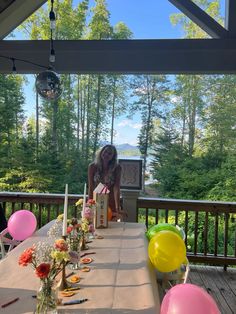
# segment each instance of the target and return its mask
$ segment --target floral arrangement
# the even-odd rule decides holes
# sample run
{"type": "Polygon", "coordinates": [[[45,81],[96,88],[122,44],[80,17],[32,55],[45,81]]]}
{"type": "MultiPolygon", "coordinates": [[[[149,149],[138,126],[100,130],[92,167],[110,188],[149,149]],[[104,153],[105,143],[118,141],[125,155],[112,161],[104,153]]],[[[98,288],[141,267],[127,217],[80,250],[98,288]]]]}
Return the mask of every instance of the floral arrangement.
{"type": "Polygon", "coordinates": [[[94,216],[96,207],[96,203],[95,200],[91,199],[88,199],[83,210],[83,199],[79,199],[76,203],[76,207],[77,205],[81,212],[81,218],[82,216],[81,222],[81,226],[82,232],[87,233],[89,232],[93,234],[95,230],[94,227],[94,216]]]}
{"type": "Polygon", "coordinates": [[[31,265],[35,271],[36,276],[45,281],[48,280],[54,280],[54,279],[62,269],[62,265],[70,260],[70,256],[67,242],[63,239],[57,239],[53,245],[49,243],[45,242],[39,242],[31,247],[25,250],[20,256],[18,262],[20,266],[26,266],[31,265]]]}
{"type": "Polygon", "coordinates": [[[39,242],[31,247],[25,250],[20,256],[18,262],[19,266],[26,266],[31,265],[36,275],[40,280],[41,284],[40,288],[37,294],[37,300],[36,313],[39,314],[51,312],[55,312],[57,305],[58,301],[53,289],[54,281],[55,277],[64,269],[66,264],[70,261],[73,261],[74,256],[69,251],[67,242],[63,239],[57,239],[54,244],[46,242],[39,242]]]}
{"type": "Polygon", "coordinates": [[[77,218],[71,218],[73,219],[68,219],[67,222],[68,223],[67,232],[68,236],[71,237],[76,238],[74,237],[79,237],[81,232],[81,224],[79,223],[77,218]]]}
{"type": "MultiPolygon", "coordinates": [[[[86,244],[86,234],[90,233],[93,235],[95,230],[94,227],[94,222],[93,224],[95,210],[96,208],[96,204],[94,200],[93,199],[89,199],[85,205],[84,207],[83,204],[83,199],[79,199],[76,203],[75,205],[79,208],[81,215],[81,220],[79,224],[80,225],[81,243],[81,250],[87,249],[88,248],[86,244]]],[[[73,229],[69,228],[69,232],[73,232],[73,229]]]]}

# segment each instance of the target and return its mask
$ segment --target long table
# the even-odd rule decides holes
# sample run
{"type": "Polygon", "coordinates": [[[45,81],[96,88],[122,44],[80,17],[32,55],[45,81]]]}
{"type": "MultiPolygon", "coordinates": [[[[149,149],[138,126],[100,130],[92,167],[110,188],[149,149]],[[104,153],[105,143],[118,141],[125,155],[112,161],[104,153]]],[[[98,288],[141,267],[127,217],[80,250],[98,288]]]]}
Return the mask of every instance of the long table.
{"type": "MultiPolygon", "coordinates": [[[[155,271],[149,261],[147,249],[148,244],[145,235],[145,228],[144,224],[120,222],[110,222],[108,229],[100,229],[96,231],[104,239],[93,239],[93,243],[89,243],[89,251],[95,251],[97,254],[91,255],[93,262],[89,265],[92,271],[84,273],[77,271],[81,279],[79,284],[81,288],[76,295],[69,298],[64,298],[63,301],[67,301],[73,299],[87,298],[89,300],[81,304],[65,306],[58,306],[58,313],[70,313],[109,314],[107,313],[124,314],[158,314],[160,307],[158,289],[156,281],[155,271]]],[[[0,261],[0,313],[13,314],[33,313],[36,305],[36,300],[31,297],[36,294],[39,285],[39,280],[30,266],[24,267],[18,265],[18,258],[23,251],[34,243],[47,240],[47,232],[53,222],[50,222],[38,231],[31,237],[24,241],[9,253],[7,257],[0,261]],[[19,300],[5,308],[1,308],[1,305],[19,296],[19,300]]],[[[71,272],[68,268],[67,273],[71,272]]]]}

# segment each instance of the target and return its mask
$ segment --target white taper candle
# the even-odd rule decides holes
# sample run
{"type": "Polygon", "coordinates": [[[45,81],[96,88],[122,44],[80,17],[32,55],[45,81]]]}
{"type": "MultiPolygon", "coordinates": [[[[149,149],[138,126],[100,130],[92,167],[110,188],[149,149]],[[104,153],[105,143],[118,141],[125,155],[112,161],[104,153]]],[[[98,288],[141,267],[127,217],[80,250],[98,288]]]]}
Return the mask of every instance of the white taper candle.
{"type": "Polygon", "coordinates": [[[68,202],[68,184],[66,184],[65,187],[65,192],[64,207],[63,223],[63,226],[62,235],[65,236],[67,235],[67,218],[68,202]]]}
{"type": "Polygon", "coordinates": [[[86,182],[84,185],[84,189],[83,202],[83,211],[84,211],[86,203],[86,182]]]}

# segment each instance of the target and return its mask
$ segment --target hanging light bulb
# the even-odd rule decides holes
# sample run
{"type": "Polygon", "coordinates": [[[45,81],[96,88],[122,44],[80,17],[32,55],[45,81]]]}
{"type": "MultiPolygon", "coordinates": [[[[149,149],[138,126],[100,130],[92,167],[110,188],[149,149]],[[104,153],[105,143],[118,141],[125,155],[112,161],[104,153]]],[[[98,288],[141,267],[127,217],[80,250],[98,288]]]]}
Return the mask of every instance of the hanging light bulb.
{"type": "Polygon", "coordinates": [[[59,75],[55,72],[50,69],[45,71],[38,74],[36,80],[35,86],[38,93],[41,97],[47,100],[55,100],[59,98],[62,92],[62,88],[59,75]]]}
{"type": "Polygon", "coordinates": [[[52,47],[51,49],[49,58],[49,62],[54,63],[55,61],[55,51],[52,47]]]}
{"type": "Polygon", "coordinates": [[[17,73],[15,63],[15,58],[11,58],[12,62],[12,73],[15,74],[17,73]]]}
{"type": "Polygon", "coordinates": [[[53,6],[54,0],[51,0],[51,9],[49,14],[50,24],[50,28],[51,30],[55,30],[56,26],[56,19],[55,14],[53,10],[53,6]]]}
{"type": "Polygon", "coordinates": [[[50,21],[50,29],[54,30],[56,27],[56,22],[55,15],[54,11],[50,11],[49,15],[50,21]]]}

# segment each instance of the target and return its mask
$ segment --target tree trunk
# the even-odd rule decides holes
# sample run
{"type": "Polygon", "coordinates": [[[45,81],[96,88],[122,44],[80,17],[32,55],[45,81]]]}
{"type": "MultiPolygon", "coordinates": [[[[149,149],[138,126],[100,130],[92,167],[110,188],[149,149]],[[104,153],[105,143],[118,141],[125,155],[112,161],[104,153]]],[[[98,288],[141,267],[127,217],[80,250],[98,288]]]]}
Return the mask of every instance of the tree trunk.
{"type": "Polygon", "coordinates": [[[79,151],[80,145],[80,78],[78,74],[77,79],[77,126],[76,131],[77,135],[77,139],[76,143],[77,147],[77,151],[79,151]]]}
{"type": "Polygon", "coordinates": [[[57,119],[58,109],[58,105],[57,101],[53,101],[53,118],[52,135],[52,141],[53,151],[54,153],[58,153],[58,145],[57,128],[57,119]]]}
{"type": "Polygon", "coordinates": [[[98,143],[99,135],[98,137],[100,130],[100,103],[101,81],[101,75],[98,75],[97,88],[97,101],[96,116],[95,133],[94,145],[93,150],[93,158],[95,157],[96,151],[98,147],[98,143]]]}
{"type": "Polygon", "coordinates": [[[111,126],[111,144],[113,144],[114,130],[114,124],[115,114],[115,110],[116,94],[116,82],[117,82],[116,78],[114,78],[113,83],[113,92],[112,107],[112,111],[111,126]]]}
{"type": "Polygon", "coordinates": [[[39,154],[39,96],[37,90],[36,92],[36,161],[38,160],[39,154]]]}
{"type": "Polygon", "coordinates": [[[86,121],[87,119],[86,132],[86,153],[85,157],[88,162],[89,159],[89,154],[90,136],[90,110],[91,106],[90,93],[91,88],[90,83],[91,85],[91,78],[89,74],[88,78],[87,91],[87,116],[86,121]]]}

